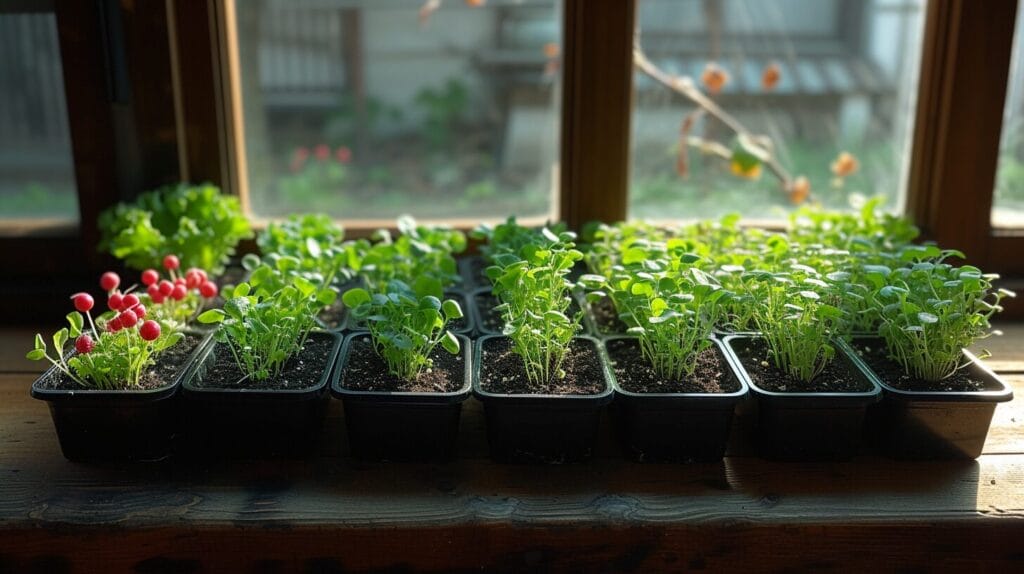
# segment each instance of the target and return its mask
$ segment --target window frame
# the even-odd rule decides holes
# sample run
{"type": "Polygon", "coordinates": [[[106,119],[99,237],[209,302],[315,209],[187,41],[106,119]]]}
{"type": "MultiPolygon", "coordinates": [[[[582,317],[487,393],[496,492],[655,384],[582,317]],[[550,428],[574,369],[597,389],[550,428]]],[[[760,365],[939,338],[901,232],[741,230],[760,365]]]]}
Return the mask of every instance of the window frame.
{"type": "MultiPolygon", "coordinates": [[[[162,183],[179,179],[212,182],[237,195],[239,172],[230,80],[232,48],[223,33],[227,1],[139,0],[128,5],[110,0],[98,4],[53,0],[58,20],[81,218],[77,232],[63,228],[32,228],[19,237],[0,236],[0,264],[26,277],[43,277],[72,272],[91,273],[112,261],[88,247],[97,241],[96,216],[106,207],[162,183]],[[128,102],[111,101],[106,84],[95,79],[111,77],[111,40],[102,23],[120,9],[132,96],[128,102]]],[[[924,231],[926,238],[963,249],[974,263],[994,271],[1024,277],[1024,260],[1013,255],[1024,247],[1024,231],[993,228],[990,217],[1017,0],[931,0],[927,5],[916,119],[911,150],[906,211],[924,231]]],[[[563,83],[558,215],[574,228],[592,219],[615,220],[626,217],[629,185],[633,66],[632,53],[637,0],[564,0],[563,83]]],[[[348,225],[351,236],[366,236],[382,222],[368,221],[348,225]]],[[[460,221],[458,227],[471,228],[472,222],[460,221]]]]}

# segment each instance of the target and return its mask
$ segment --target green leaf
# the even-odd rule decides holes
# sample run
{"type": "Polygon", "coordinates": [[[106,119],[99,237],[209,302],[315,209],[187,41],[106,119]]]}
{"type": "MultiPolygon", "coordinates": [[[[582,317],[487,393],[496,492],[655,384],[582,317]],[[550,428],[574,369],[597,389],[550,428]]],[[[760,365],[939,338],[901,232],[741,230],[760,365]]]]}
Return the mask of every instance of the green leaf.
{"type": "Polygon", "coordinates": [[[256,269],[260,264],[260,257],[254,254],[250,253],[242,257],[241,261],[242,267],[248,271],[252,271],[256,269]]]}
{"type": "Polygon", "coordinates": [[[76,337],[81,334],[84,324],[84,319],[80,313],[76,311],[68,314],[66,318],[71,328],[70,331],[72,337],[76,337]]]}
{"type": "Polygon", "coordinates": [[[317,302],[325,306],[330,306],[336,301],[337,297],[337,292],[333,289],[325,288],[317,291],[316,298],[317,302]]]}
{"type": "Polygon", "coordinates": [[[64,345],[68,339],[68,328],[63,328],[53,334],[53,342],[55,349],[56,353],[62,353],[64,345]]]}
{"type": "Polygon", "coordinates": [[[369,293],[365,289],[359,288],[355,288],[346,291],[342,298],[345,305],[350,308],[354,308],[371,300],[369,293]]]}
{"type": "Polygon", "coordinates": [[[462,318],[464,316],[461,308],[457,301],[453,300],[445,300],[442,305],[442,310],[447,320],[454,320],[462,318]]]}
{"type": "Polygon", "coordinates": [[[200,323],[207,324],[219,323],[223,321],[225,317],[225,313],[219,309],[210,309],[199,315],[197,319],[200,323]]]}
{"type": "Polygon", "coordinates": [[[35,336],[34,345],[35,350],[45,350],[46,346],[43,338],[38,332],[35,336]]]}
{"type": "Polygon", "coordinates": [[[939,321],[938,317],[933,314],[925,312],[919,312],[917,316],[920,321],[925,324],[934,324],[939,321]]]}
{"type": "Polygon", "coordinates": [[[37,361],[43,359],[45,356],[45,351],[41,349],[33,349],[26,354],[26,358],[33,361],[37,361]]]}
{"type": "Polygon", "coordinates": [[[305,242],[305,246],[308,254],[314,258],[319,258],[322,254],[322,250],[320,245],[315,238],[311,237],[307,237],[305,242]]]}
{"type": "Polygon", "coordinates": [[[442,347],[451,354],[458,354],[460,350],[460,343],[457,337],[452,332],[447,331],[441,341],[442,347]]]}

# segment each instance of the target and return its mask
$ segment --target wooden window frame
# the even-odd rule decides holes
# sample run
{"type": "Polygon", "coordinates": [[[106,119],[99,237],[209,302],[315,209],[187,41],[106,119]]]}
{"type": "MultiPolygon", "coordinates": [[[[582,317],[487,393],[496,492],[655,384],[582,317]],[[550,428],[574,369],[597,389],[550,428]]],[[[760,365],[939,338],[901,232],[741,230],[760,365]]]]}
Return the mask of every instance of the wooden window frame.
{"type": "MultiPolygon", "coordinates": [[[[138,0],[128,3],[106,0],[96,3],[54,0],[59,25],[82,225],[76,230],[41,230],[30,236],[0,238],[0,265],[23,276],[38,278],[94,272],[111,261],[93,249],[97,239],[96,216],[109,205],[165,182],[183,179],[214,182],[230,193],[238,193],[240,173],[230,71],[233,46],[222,36],[227,0],[138,0]],[[121,7],[129,61],[130,102],[112,101],[102,78],[110,77],[108,48],[96,7],[121,7]]],[[[1017,0],[932,0],[928,2],[906,211],[932,240],[963,249],[975,264],[1007,275],[1024,277],[1024,230],[993,229],[990,218],[1017,0]]],[[[635,0],[564,0],[563,85],[558,216],[574,227],[592,219],[617,220],[627,216],[632,108],[632,46],[637,4],[635,0]]],[[[363,236],[385,221],[349,223],[350,235],[363,236]]]]}

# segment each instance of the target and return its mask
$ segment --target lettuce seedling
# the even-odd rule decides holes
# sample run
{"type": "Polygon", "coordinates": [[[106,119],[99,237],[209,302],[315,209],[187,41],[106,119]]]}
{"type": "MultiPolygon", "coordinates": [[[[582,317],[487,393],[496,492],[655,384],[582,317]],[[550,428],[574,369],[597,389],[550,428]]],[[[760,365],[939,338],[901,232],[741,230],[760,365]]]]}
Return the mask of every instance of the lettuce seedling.
{"type": "Polygon", "coordinates": [[[134,269],[141,270],[159,267],[165,254],[176,253],[184,268],[195,267],[205,269],[216,275],[222,273],[239,240],[252,237],[249,221],[242,212],[237,198],[221,194],[217,187],[209,184],[194,186],[181,184],[142,194],[133,204],[121,203],[102,213],[99,219],[101,234],[99,249],[108,251],[134,269]]]}
{"type": "Polygon", "coordinates": [[[300,274],[292,271],[299,265],[294,258],[282,257],[277,262],[277,268],[263,263],[257,266],[247,282],[223,289],[224,309],[210,309],[199,316],[199,322],[209,324],[220,324],[214,335],[217,341],[228,346],[237,365],[246,377],[258,382],[279,376],[288,360],[301,350],[315,324],[315,318],[320,311],[334,302],[338,293],[328,288],[321,288],[300,274]]]}
{"type": "Polygon", "coordinates": [[[392,280],[387,286],[386,292],[373,294],[361,288],[351,289],[344,294],[343,301],[352,310],[353,316],[366,322],[376,351],[384,359],[390,373],[406,381],[414,380],[423,370],[431,368],[433,364],[431,356],[438,343],[451,354],[459,354],[460,346],[458,338],[446,328],[448,323],[463,317],[463,311],[455,300],[442,301],[431,293],[434,287],[416,289],[399,280],[392,280]]]}
{"type": "Polygon", "coordinates": [[[792,263],[787,271],[750,271],[742,274],[742,286],[751,301],[757,302],[752,308],[753,319],[769,348],[769,355],[777,369],[797,379],[810,383],[835,356],[833,338],[846,333],[846,313],[835,304],[839,298],[834,286],[815,270],[805,265],[792,263]]]}
{"type": "MultiPolygon", "coordinates": [[[[1016,296],[1012,291],[994,288],[991,282],[999,276],[983,273],[976,267],[968,265],[956,267],[944,261],[951,257],[964,257],[960,252],[946,250],[933,260],[916,261],[909,266],[889,270],[879,266],[871,276],[875,290],[874,299],[881,321],[878,332],[885,340],[890,356],[902,366],[908,374],[926,381],[938,381],[949,377],[968,364],[962,349],[991,334],[990,317],[1003,308],[999,305],[1003,298],[1016,296]]],[[[917,250],[904,257],[915,258],[922,253],[917,250]]]]}
{"type": "Polygon", "coordinates": [[[528,379],[532,384],[542,384],[565,375],[562,365],[570,344],[578,330],[581,312],[571,319],[566,313],[572,302],[570,291],[573,285],[566,277],[577,261],[582,260],[582,253],[575,249],[574,234],[568,231],[557,234],[544,227],[532,241],[523,245],[518,254],[502,253],[496,256],[495,265],[487,268],[486,273],[493,285],[493,293],[502,302],[495,310],[501,312],[505,321],[503,333],[511,339],[515,352],[522,358],[528,379]]]}

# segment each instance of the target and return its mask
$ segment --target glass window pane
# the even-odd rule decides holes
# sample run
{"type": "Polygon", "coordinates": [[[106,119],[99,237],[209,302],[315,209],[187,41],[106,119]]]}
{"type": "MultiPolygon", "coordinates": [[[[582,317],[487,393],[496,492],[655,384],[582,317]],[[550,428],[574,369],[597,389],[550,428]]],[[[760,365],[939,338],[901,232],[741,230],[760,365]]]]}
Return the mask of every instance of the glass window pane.
{"type": "Polygon", "coordinates": [[[991,219],[993,226],[1005,228],[1024,228],[1024,45],[1024,41],[1021,37],[1024,23],[1024,7],[1020,7],[1018,11],[1008,87],[1002,127],[1000,152],[991,219]]]}
{"type": "Polygon", "coordinates": [[[275,216],[297,211],[321,211],[342,219],[391,219],[406,212],[422,219],[442,219],[550,215],[554,205],[558,175],[560,1],[496,2],[443,2],[435,12],[423,11],[424,0],[264,0],[260,2],[237,2],[236,22],[250,209],[258,216],[275,216]]]}
{"type": "Polygon", "coordinates": [[[804,177],[809,185],[809,199],[833,208],[845,208],[862,196],[884,195],[890,208],[901,209],[915,106],[925,0],[639,0],[638,33],[643,52],[656,69],[671,76],[686,76],[750,134],[768,138],[739,141],[736,131],[710,113],[700,113],[693,101],[658,82],[638,67],[635,77],[630,216],[645,218],[707,218],[737,211],[750,218],[779,218],[801,198],[802,184],[787,189],[779,182],[804,177]],[[767,154],[775,159],[778,171],[756,158],[767,154]]]}
{"type": "Polygon", "coordinates": [[[50,218],[78,221],[77,197],[61,62],[55,16],[47,13],[0,13],[0,219],[50,218]]]}

